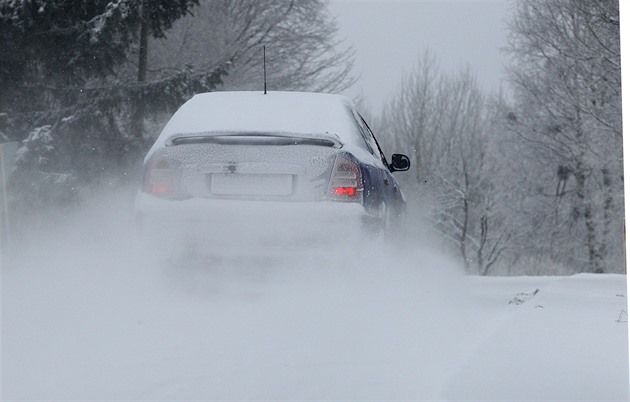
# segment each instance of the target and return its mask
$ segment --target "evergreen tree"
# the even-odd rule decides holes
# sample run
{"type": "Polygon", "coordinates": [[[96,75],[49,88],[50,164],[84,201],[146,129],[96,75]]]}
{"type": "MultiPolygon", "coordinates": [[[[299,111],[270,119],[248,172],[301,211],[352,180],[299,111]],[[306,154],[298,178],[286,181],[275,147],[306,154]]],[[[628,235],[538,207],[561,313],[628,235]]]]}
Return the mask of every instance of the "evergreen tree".
{"type": "MultiPolygon", "coordinates": [[[[50,188],[44,182],[52,173],[67,175],[80,183],[95,182],[106,173],[125,174],[130,164],[134,163],[146,146],[141,129],[143,125],[134,124],[133,116],[144,118],[146,113],[171,112],[194,93],[214,90],[227,72],[225,63],[200,70],[184,68],[152,81],[141,79],[146,65],[141,59],[146,56],[146,36],[162,38],[175,21],[193,10],[199,0],[93,0],[75,1],[53,0],[0,0],[0,113],[3,131],[11,140],[23,142],[20,152],[24,161],[37,160],[42,149],[29,139],[37,133],[46,133],[46,147],[50,156],[45,165],[18,164],[18,169],[24,168],[24,174],[17,174],[15,184],[20,202],[32,197],[47,205],[47,196],[30,191],[35,187],[50,188]],[[128,75],[128,66],[136,55],[139,61],[137,75],[128,75]]],[[[57,186],[58,191],[66,192],[71,189],[57,186]]]]}

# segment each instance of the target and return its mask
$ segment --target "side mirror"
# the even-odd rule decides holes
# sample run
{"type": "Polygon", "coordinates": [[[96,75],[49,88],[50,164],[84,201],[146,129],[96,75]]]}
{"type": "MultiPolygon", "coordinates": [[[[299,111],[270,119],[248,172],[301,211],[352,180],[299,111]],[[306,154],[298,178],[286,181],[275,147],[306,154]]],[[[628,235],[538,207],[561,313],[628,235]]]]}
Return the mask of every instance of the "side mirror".
{"type": "Polygon", "coordinates": [[[393,171],[405,171],[409,170],[410,166],[410,162],[409,158],[405,155],[401,154],[393,154],[392,157],[392,161],[390,166],[390,170],[393,171]]]}

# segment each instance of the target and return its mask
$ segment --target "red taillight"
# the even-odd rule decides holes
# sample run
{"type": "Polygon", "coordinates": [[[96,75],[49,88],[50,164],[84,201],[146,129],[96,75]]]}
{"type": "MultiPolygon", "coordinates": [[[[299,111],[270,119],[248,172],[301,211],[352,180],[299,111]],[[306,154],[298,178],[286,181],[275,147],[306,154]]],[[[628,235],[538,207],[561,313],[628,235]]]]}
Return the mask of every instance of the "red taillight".
{"type": "Polygon", "coordinates": [[[345,155],[337,155],[329,183],[328,197],[335,200],[361,202],[362,198],[362,181],[361,172],[358,164],[345,155]]]}
{"type": "Polygon", "coordinates": [[[357,191],[355,187],[336,187],[334,190],[336,195],[353,197],[355,196],[357,191]]]}
{"type": "Polygon", "coordinates": [[[167,159],[162,158],[149,161],[145,172],[144,187],[144,191],[151,194],[162,197],[173,197],[175,194],[175,170],[172,162],[167,159]]]}
{"type": "Polygon", "coordinates": [[[158,194],[164,194],[171,193],[173,190],[173,186],[169,184],[151,184],[150,191],[151,193],[158,194]]]}

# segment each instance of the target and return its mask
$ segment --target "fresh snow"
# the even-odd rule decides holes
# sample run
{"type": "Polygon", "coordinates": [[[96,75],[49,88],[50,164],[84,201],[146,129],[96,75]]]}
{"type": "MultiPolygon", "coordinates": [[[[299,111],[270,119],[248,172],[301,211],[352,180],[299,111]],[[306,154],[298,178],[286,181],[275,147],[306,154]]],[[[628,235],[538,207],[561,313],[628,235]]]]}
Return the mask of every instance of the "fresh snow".
{"type": "Polygon", "coordinates": [[[340,95],[315,93],[272,91],[267,93],[248,91],[226,91],[198,94],[181,106],[166,125],[148,154],[151,155],[154,150],[164,146],[171,137],[184,134],[197,135],[201,133],[213,134],[230,133],[284,133],[331,137],[338,139],[355,153],[367,153],[365,145],[357,128],[352,101],[340,95]]]}
{"type": "Polygon", "coordinates": [[[340,247],[335,250],[262,250],[245,243],[240,254],[197,257],[182,255],[165,260],[137,250],[130,221],[131,197],[123,202],[104,200],[52,227],[22,239],[2,271],[2,400],[467,400],[628,400],[628,332],[626,278],[621,275],[580,275],[565,277],[477,277],[464,275],[457,265],[428,246],[382,252],[377,247],[340,247]]]}

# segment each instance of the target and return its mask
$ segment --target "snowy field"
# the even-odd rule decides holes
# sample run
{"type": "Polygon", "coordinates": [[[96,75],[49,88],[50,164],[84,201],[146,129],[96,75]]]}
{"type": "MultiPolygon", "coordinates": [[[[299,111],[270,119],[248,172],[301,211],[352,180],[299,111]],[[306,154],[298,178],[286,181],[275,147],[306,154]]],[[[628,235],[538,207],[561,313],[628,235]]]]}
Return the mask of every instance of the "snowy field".
{"type": "Polygon", "coordinates": [[[619,275],[579,275],[567,277],[473,277],[464,275],[455,263],[426,249],[377,251],[343,247],[335,251],[266,252],[250,247],[247,253],[165,259],[138,251],[133,238],[129,212],[116,203],[114,209],[104,203],[73,216],[54,228],[42,229],[19,248],[2,270],[2,400],[321,400],[628,400],[628,339],[626,277],[619,275]]]}

